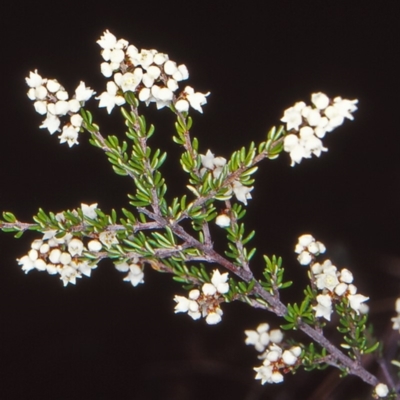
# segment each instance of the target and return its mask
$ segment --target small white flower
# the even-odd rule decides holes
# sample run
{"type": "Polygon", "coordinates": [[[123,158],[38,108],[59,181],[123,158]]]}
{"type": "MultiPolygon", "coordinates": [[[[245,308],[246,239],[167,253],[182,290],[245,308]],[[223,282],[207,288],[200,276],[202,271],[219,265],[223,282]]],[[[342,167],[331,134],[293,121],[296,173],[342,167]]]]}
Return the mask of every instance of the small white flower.
{"type": "Polygon", "coordinates": [[[244,330],[247,337],[244,342],[248,345],[253,345],[258,352],[263,352],[270,342],[271,340],[269,330],[269,324],[263,323],[258,326],[255,330],[244,330]]]}
{"type": "Polygon", "coordinates": [[[139,284],[144,283],[144,275],[143,271],[138,264],[131,264],[129,267],[129,271],[128,275],[124,278],[124,281],[132,282],[130,283],[135,287],[139,284]]]}
{"type": "Polygon", "coordinates": [[[49,92],[54,93],[58,91],[61,87],[60,83],[56,80],[54,79],[50,79],[49,81],[48,79],[46,86],[49,92]]]}
{"type": "Polygon", "coordinates": [[[231,221],[229,216],[224,213],[219,215],[216,218],[215,223],[219,226],[223,228],[225,227],[229,227],[231,221]]]}
{"type": "Polygon", "coordinates": [[[77,238],[73,238],[68,244],[68,250],[72,257],[73,256],[77,255],[81,256],[84,248],[83,242],[79,239],[77,238]]]}
{"type": "Polygon", "coordinates": [[[200,112],[200,113],[204,113],[201,106],[206,104],[207,103],[207,99],[205,98],[211,93],[209,92],[206,93],[194,92],[194,89],[188,86],[187,86],[184,91],[185,95],[186,93],[186,98],[189,102],[191,107],[200,112]]]}
{"type": "Polygon", "coordinates": [[[114,48],[117,42],[115,35],[114,35],[107,30],[106,30],[101,37],[97,42],[103,49],[110,49],[114,48]]]}
{"type": "Polygon", "coordinates": [[[125,104],[125,100],[123,96],[117,94],[118,88],[116,84],[111,81],[107,83],[107,90],[108,91],[101,93],[99,97],[96,97],[96,99],[100,100],[99,105],[100,108],[105,107],[107,108],[107,112],[110,114],[115,105],[120,106],[124,104],[125,104]]]}
{"type": "Polygon", "coordinates": [[[80,102],[85,102],[89,100],[95,93],[90,87],[86,87],[85,83],[82,81],[80,81],[80,83],[76,89],[75,92],[75,99],[79,101],[80,102]]]}
{"type": "Polygon", "coordinates": [[[73,126],[77,128],[80,128],[83,122],[83,119],[81,115],[79,114],[74,114],[70,116],[70,121],[73,126]]]}
{"type": "Polygon", "coordinates": [[[216,312],[209,312],[206,318],[206,323],[210,325],[214,325],[218,323],[222,320],[221,315],[222,315],[222,311],[221,309],[217,309],[216,312]]]}
{"type": "Polygon", "coordinates": [[[102,244],[97,240],[91,240],[88,244],[88,250],[92,252],[97,252],[101,250],[102,248],[102,244]]]}
{"type": "Polygon", "coordinates": [[[178,112],[188,112],[189,108],[189,103],[188,101],[184,99],[180,99],[175,103],[175,107],[178,112]]]}
{"type": "Polygon", "coordinates": [[[282,355],[282,359],[285,364],[290,366],[295,364],[297,361],[297,357],[289,350],[285,350],[282,355]]]}
{"type": "Polygon", "coordinates": [[[318,303],[317,306],[313,306],[313,308],[316,313],[316,317],[322,317],[329,321],[330,321],[332,310],[332,301],[331,297],[327,294],[325,295],[321,294],[316,297],[318,303]]]}
{"type": "Polygon", "coordinates": [[[63,128],[62,133],[59,137],[60,141],[61,144],[67,142],[69,146],[70,147],[71,147],[75,144],[79,144],[78,140],[78,128],[75,127],[71,125],[65,125],[63,128]]]}
{"type": "Polygon", "coordinates": [[[118,73],[114,75],[114,79],[117,85],[121,88],[123,92],[132,91],[130,92],[135,92],[135,91],[137,87],[140,83],[142,79],[143,74],[143,70],[140,68],[136,68],[133,73],[129,72],[128,72],[124,74],[118,73]]]}
{"type": "Polygon", "coordinates": [[[299,130],[299,127],[302,122],[301,108],[300,110],[295,107],[290,107],[284,111],[284,115],[281,119],[282,122],[286,122],[286,130],[289,131],[293,129],[297,131],[299,130]]]}
{"type": "Polygon", "coordinates": [[[52,262],[50,263],[56,264],[60,263],[61,251],[60,249],[56,248],[52,250],[49,255],[49,260],[52,262]]]}
{"type": "Polygon", "coordinates": [[[107,248],[112,248],[110,247],[114,244],[118,244],[119,243],[115,232],[111,231],[104,231],[99,234],[99,239],[103,245],[104,244],[107,248]]]}
{"type": "Polygon", "coordinates": [[[253,189],[254,187],[245,186],[239,181],[234,181],[232,185],[233,191],[236,196],[237,200],[247,205],[247,199],[251,199],[252,197],[250,193],[253,189]]]}
{"type": "Polygon", "coordinates": [[[322,110],[326,108],[329,104],[329,98],[324,93],[318,92],[320,93],[313,93],[311,97],[311,100],[313,104],[318,108],[316,109],[322,110]]]}
{"type": "Polygon", "coordinates": [[[369,297],[364,296],[360,294],[350,294],[346,297],[348,297],[350,303],[350,307],[357,312],[358,315],[359,313],[360,307],[362,302],[369,300],[369,297]]]}
{"type": "Polygon", "coordinates": [[[217,291],[216,287],[213,284],[209,283],[204,283],[202,287],[202,292],[207,296],[213,296],[217,291]]]}
{"type": "Polygon", "coordinates": [[[221,274],[217,269],[213,271],[213,274],[211,280],[212,284],[214,285],[216,289],[219,293],[224,294],[228,293],[229,289],[228,276],[228,272],[221,274]]]}
{"type": "Polygon", "coordinates": [[[353,274],[349,270],[344,268],[344,269],[341,270],[339,279],[340,279],[341,282],[348,283],[352,283],[353,281],[353,274]]]}
{"type": "Polygon", "coordinates": [[[35,88],[42,85],[47,80],[43,80],[43,79],[37,72],[37,68],[34,72],[30,72],[29,75],[29,77],[25,78],[27,83],[29,87],[35,88]]]}
{"type": "Polygon", "coordinates": [[[86,203],[81,203],[81,207],[83,215],[91,219],[96,219],[97,217],[97,215],[95,211],[97,208],[98,203],[94,203],[90,205],[84,204],[86,203]]]}
{"type": "Polygon", "coordinates": [[[375,387],[375,392],[378,396],[382,398],[386,397],[389,393],[389,390],[386,384],[380,383],[375,387]]]}

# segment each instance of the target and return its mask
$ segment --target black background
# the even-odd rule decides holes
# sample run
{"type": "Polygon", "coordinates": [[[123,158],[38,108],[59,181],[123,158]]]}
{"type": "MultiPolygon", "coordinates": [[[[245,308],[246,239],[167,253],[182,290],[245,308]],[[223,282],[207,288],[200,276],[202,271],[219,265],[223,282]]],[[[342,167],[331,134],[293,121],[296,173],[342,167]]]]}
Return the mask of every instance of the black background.
{"type": "MultiPolygon", "coordinates": [[[[327,245],[328,255],[339,268],[346,266],[354,272],[359,292],[371,297],[369,303],[378,334],[390,339],[394,300],[399,295],[400,257],[400,182],[399,81],[399,55],[398,2],[283,1],[213,2],[69,2],[8,4],[2,9],[2,72],[0,188],[0,209],[13,211],[21,221],[28,221],[39,207],[56,212],[96,202],[106,212],[129,205],[126,195],[132,188],[128,179],[114,175],[103,154],[89,145],[84,134],[72,150],[38,127],[43,117],[35,113],[26,93],[25,76],[36,67],[44,77],[57,78],[71,94],[81,79],[101,94],[107,82],[100,73],[100,48],[95,42],[106,28],[140,48],[154,48],[187,65],[190,73],[189,84],[199,91],[211,91],[203,116],[193,111],[194,123],[193,134],[200,139],[200,149],[227,157],[234,150],[252,141],[261,142],[270,126],[278,124],[284,110],[299,100],[309,101],[310,93],[322,91],[329,95],[360,99],[355,119],[328,135],[324,142],[330,150],[319,159],[305,160],[293,169],[287,156],[261,164],[248,209],[248,229],[257,229],[258,256],[253,267],[256,274],[262,272],[261,254],[283,255],[288,277],[296,283],[283,297],[284,301],[299,300],[306,282],[305,271],[299,267],[292,252],[297,236],[308,231],[327,245]]],[[[17,240],[3,233],[0,237],[0,398],[91,399],[308,399],[367,398],[368,387],[354,377],[339,385],[336,371],[297,374],[286,378],[284,384],[262,386],[254,380],[253,366],[260,364],[253,349],[244,346],[244,331],[266,320],[276,327],[280,323],[274,317],[238,304],[225,305],[223,322],[216,327],[173,313],[173,295],[185,293],[169,276],[145,270],[145,284],[133,289],[109,263],[103,262],[91,277],[64,288],[58,278],[34,271],[25,276],[14,259],[25,255],[34,236],[28,234],[17,240]]],[[[184,174],[177,172],[180,149],[171,144],[173,116],[166,110],[157,113],[149,106],[148,118],[157,124],[151,147],[161,146],[171,151],[163,170],[170,183],[170,196],[186,193],[184,174]]],[[[95,112],[106,131],[123,136],[123,127],[113,110],[114,123],[109,123],[104,109],[95,112]]]]}

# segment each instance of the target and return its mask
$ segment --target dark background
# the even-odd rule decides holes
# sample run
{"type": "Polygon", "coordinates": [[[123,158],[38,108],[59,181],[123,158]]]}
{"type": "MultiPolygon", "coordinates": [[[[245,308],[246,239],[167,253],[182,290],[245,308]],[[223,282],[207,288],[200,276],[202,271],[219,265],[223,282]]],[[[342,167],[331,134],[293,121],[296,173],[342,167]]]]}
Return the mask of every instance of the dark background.
{"type": "MultiPolygon", "coordinates": [[[[328,95],[360,100],[355,120],[329,134],[324,141],[330,152],[291,168],[288,156],[261,164],[248,209],[248,229],[257,229],[255,243],[259,250],[253,266],[256,275],[262,271],[261,254],[283,255],[288,277],[296,283],[282,298],[286,301],[299,300],[306,282],[305,271],[299,267],[292,250],[299,234],[309,232],[327,245],[329,258],[338,266],[353,270],[360,293],[370,296],[371,317],[379,334],[386,338],[389,348],[396,340],[390,324],[395,299],[399,294],[400,258],[400,182],[399,87],[399,53],[398,2],[283,1],[211,2],[107,2],[6,3],[2,11],[2,81],[1,120],[0,209],[12,211],[25,222],[41,207],[55,212],[97,202],[105,212],[128,205],[126,193],[133,190],[128,179],[114,175],[103,154],[89,145],[84,134],[72,150],[38,127],[43,117],[34,112],[24,79],[35,67],[43,77],[57,78],[71,94],[81,79],[101,94],[107,82],[100,73],[100,47],[95,43],[105,29],[141,48],[154,48],[187,65],[190,73],[189,84],[199,91],[211,91],[203,116],[193,111],[195,122],[192,132],[200,141],[200,148],[227,157],[234,150],[252,141],[261,142],[270,126],[278,124],[284,110],[299,100],[309,101],[311,92],[325,91],[328,95]]],[[[103,262],[93,275],[65,288],[56,277],[33,271],[25,277],[15,260],[26,253],[34,236],[28,234],[17,240],[3,233],[0,237],[0,398],[7,399],[196,399],[366,399],[369,388],[354,377],[339,383],[337,370],[287,376],[285,384],[260,386],[251,367],[259,365],[254,349],[244,346],[244,332],[267,320],[276,328],[280,322],[272,316],[236,303],[224,306],[223,322],[215,327],[182,315],[173,315],[173,295],[185,293],[169,276],[145,270],[145,284],[132,288],[108,262],[103,262]]],[[[147,111],[157,130],[151,145],[171,149],[164,170],[172,195],[186,194],[184,173],[177,173],[179,148],[171,145],[173,116],[166,110],[156,113],[151,106],[147,111]]],[[[123,135],[123,127],[118,118],[116,124],[103,125],[108,132],[123,135]]],[[[105,109],[96,111],[99,121],[107,121],[105,109]]]]}

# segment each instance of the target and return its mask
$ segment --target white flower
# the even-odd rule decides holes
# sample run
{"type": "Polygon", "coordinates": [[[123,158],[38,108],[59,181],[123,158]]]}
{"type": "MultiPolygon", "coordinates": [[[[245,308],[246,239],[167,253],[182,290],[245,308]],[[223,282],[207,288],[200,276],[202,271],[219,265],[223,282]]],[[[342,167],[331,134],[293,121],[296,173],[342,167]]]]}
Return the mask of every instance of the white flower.
{"type": "Polygon", "coordinates": [[[228,293],[229,289],[228,277],[228,273],[227,272],[222,274],[216,269],[215,271],[214,269],[211,279],[212,284],[214,285],[216,289],[219,293],[224,294],[228,293]]]}
{"type": "Polygon", "coordinates": [[[294,365],[297,361],[297,357],[289,350],[285,350],[282,355],[282,359],[285,364],[288,365],[294,365]]]}
{"type": "MultiPolygon", "coordinates": [[[[69,106],[69,102],[65,100],[59,100],[61,101],[57,101],[54,105],[54,114],[62,116],[67,114],[70,110],[69,106]]],[[[52,110],[53,112],[53,109],[52,110]]]]}
{"type": "Polygon", "coordinates": [[[269,325],[270,324],[264,323],[258,326],[255,330],[244,330],[247,337],[244,342],[248,345],[253,345],[258,352],[263,352],[270,342],[269,325]]]}
{"type": "Polygon", "coordinates": [[[35,110],[38,114],[43,115],[47,113],[47,102],[43,101],[36,101],[34,104],[34,106],[35,110]]]}
{"type": "Polygon", "coordinates": [[[117,42],[116,36],[112,34],[108,31],[110,30],[106,30],[101,37],[97,42],[103,49],[110,49],[114,48],[117,42]]]}
{"type": "Polygon", "coordinates": [[[323,268],[323,269],[322,273],[316,275],[316,285],[318,289],[322,290],[326,288],[327,289],[332,292],[333,292],[335,288],[339,283],[339,281],[337,277],[337,270],[335,266],[330,266],[323,268]]]}
{"type": "Polygon", "coordinates": [[[81,256],[84,248],[83,242],[79,239],[77,238],[73,238],[68,244],[68,250],[72,257],[73,256],[77,255],[81,256]]]}
{"type": "Polygon", "coordinates": [[[207,296],[213,296],[217,291],[216,287],[213,284],[209,283],[204,283],[202,287],[202,292],[207,296]]]}
{"type": "Polygon", "coordinates": [[[194,89],[188,86],[184,89],[184,93],[186,98],[189,102],[191,107],[198,111],[202,114],[203,111],[201,106],[206,104],[207,103],[207,99],[206,98],[210,93],[211,92],[206,93],[194,92],[194,89]]]}
{"type": "Polygon", "coordinates": [[[237,200],[247,205],[247,199],[251,199],[252,197],[250,193],[252,191],[254,187],[251,187],[245,186],[239,181],[234,181],[232,185],[233,191],[236,196],[237,200]]]}
{"type": "Polygon", "coordinates": [[[332,312],[332,301],[331,297],[327,294],[323,295],[324,294],[321,294],[316,297],[318,303],[317,306],[313,306],[313,308],[315,312],[316,317],[322,317],[329,321],[330,321],[330,317],[332,312]]]}
{"type": "Polygon", "coordinates": [[[222,320],[221,315],[222,315],[222,311],[219,307],[215,312],[209,312],[206,318],[206,323],[210,325],[214,325],[218,323],[222,320]]]}
{"type": "Polygon", "coordinates": [[[105,107],[107,108],[107,112],[110,114],[115,105],[120,106],[123,104],[125,104],[125,100],[123,96],[117,94],[118,89],[117,85],[113,82],[112,81],[107,83],[107,91],[102,93],[101,93],[99,97],[96,97],[96,99],[100,100],[99,105],[100,108],[105,107]]]}
{"type": "Polygon", "coordinates": [[[65,125],[63,128],[62,133],[59,137],[60,141],[61,144],[67,142],[69,146],[70,147],[71,147],[75,144],[79,144],[77,138],[78,140],[78,132],[79,132],[78,128],[71,125],[65,125]]]}
{"type": "Polygon", "coordinates": [[[81,203],[81,207],[83,215],[91,219],[96,219],[97,217],[97,215],[95,211],[97,208],[98,203],[94,203],[90,205],[84,204],[86,203],[81,203]]]}
{"type": "Polygon", "coordinates": [[[226,214],[225,213],[218,215],[216,218],[215,223],[219,226],[223,228],[225,227],[229,227],[231,222],[230,217],[226,214]]]}
{"type": "Polygon", "coordinates": [[[29,77],[25,78],[27,83],[29,87],[35,88],[42,85],[46,80],[42,80],[44,79],[37,73],[37,68],[34,72],[30,72],[29,75],[29,77]]]}
{"type": "Polygon", "coordinates": [[[93,252],[97,252],[101,250],[102,248],[102,244],[97,240],[91,240],[88,244],[88,250],[93,252]]]}
{"type": "Polygon", "coordinates": [[[344,268],[344,269],[341,270],[339,279],[340,279],[341,282],[348,283],[352,283],[353,281],[353,274],[349,270],[344,268]]]}
{"type": "Polygon", "coordinates": [[[56,264],[60,263],[61,251],[60,249],[56,248],[52,250],[49,255],[49,260],[52,262],[50,263],[56,264]]]}
{"type": "Polygon", "coordinates": [[[357,312],[358,315],[359,313],[360,307],[362,302],[369,300],[369,297],[364,296],[360,294],[350,294],[346,297],[348,297],[350,303],[350,307],[357,312]]]}
{"type": "Polygon", "coordinates": [[[299,127],[302,122],[302,120],[301,109],[294,107],[290,107],[284,111],[284,115],[281,119],[282,122],[286,122],[286,130],[289,131],[293,129],[297,131],[299,130],[299,127]]]}
{"type": "Polygon", "coordinates": [[[132,91],[130,92],[135,92],[135,91],[137,87],[140,83],[142,79],[143,74],[143,70],[140,68],[136,68],[133,73],[129,72],[128,72],[124,74],[118,73],[114,75],[114,79],[117,85],[121,88],[123,92],[132,91]]]}
{"type": "Polygon", "coordinates": [[[110,63],[104,62],[100,65],[101,72],[104,76],[108,78],[111,77],[114,70],[110,63]]]}
{"type": "Polygon", "coordinates": [[[52,134],[57,131],[58,131],[61,123],[60,119],[54,115],[48,113],[46,118],[40,126],[40,128],[46,128],[49,130],[50,134],[52,134]]]}
{"type": "Polygon", "coordinates": [[[119,243],[115,232],[111,231],[104,231],[106,232],[101,232],[99,235],[99,239],[103,245],[104,244],[107,248],[112,248],[110,247],[114,244],[118,244],[119,243]]]}
{"type": "MultiPolygon", "coordinates": [[[[186,298],[182,296],[175,295],[174,300],[177,303],[175,307],[175,313],[183,312],[187,312],[189,316],[191,316],[192,319],[196,320],[200,318],[201,317],[201,313],[199,311],[199,305],[195,300],[195,299],[186,298]]],[[[189,296],[190,298],[190,294],[189,292],[189,296]]]]}
{"type": "Polygon", "coordinates": [[[129,267],[129,271],[128,275],[124,278],[124,281],[132,282],[130,283],[135,287],[139,284],[144,282],[144,275],[143,271],[138,264],[131,264],[129,267]]]}
{"type": "Polygon", "coordinates": [[[180,81],[188,79],[189,75],[189,73],[186,66],[184,64],[180,64],[177,69],[172,75],[173,79],[177,81],[180,81]]]}
{"type": "Polygon", "coordinates": [[[301,265],[308,265],[313,260],[313,256],[317,256],[321,253],[324,253],[326,249],[323,243],[317,241],[309,234],[305,234],[299,237],[298,242],[295,247],[295,253],[299,254],[298,260],[301,265]]]}
{"type": "Polygon", "coordinates": [[[382,398],[386,397],[389,393],[389,390],[386,384],[380,383],[377,386],[376,384],[375,391],[376,395],[382,398]]]}
{"type": "Polygon", "coordinates": [[[60,83],[56,80],[54,79],[50,79],[49,81],[48,79],[46,86],[49,92],[54,93],[58,91],[61,87],[60,83]]]}
{"type": "Polygon", "coordinates": [[[77,128],[80,128],[83,122],[83,119],[81,115],[79,114],[74,114],[70,116],[70,121],[73,126],[77,128]]]}
{"type": "Polygon", "coordinates": [[[283,339],[283,332],[279,329],[274,329],[269,332],[270,340],[273,343],[280,343],[283,339]]]}
{"type": "Polygon", "coordinates": [[[80,81],[80,83],[76,89],[75,92],[75,99],[79,101],[80,102],[85,102],[89,100],[95,93],[93,90],[88,87],[86,87],[85,83],[82,81],[80,81]]]}
{"type": "Polygon", "coordinates": [[[178,112],[188,112],[189,108],[189,103],[188,101],[184,99],[180,99],[175,103],[175,107],[178,112]]]}
{"type": "Polygon", "coordinates": [[[317,108],[318,109],[322,110],[326,108],[329,104],[329,98],[324,93],[318,92],[320,93],[316,93],[312,94],[311,99],[312,102],[317,108]]]}
{"type": "Polygon", "coordinates": [[[211,170],[214,169],[214,154],[209,150],[207,150],[206,155],[204,155],[200,154],[201,162],[203,166],[204,167],[211,170]]]}
{"type": "Polygon", "coordinates": [[[272,379],[273,371],[272,367],[268,365],[264,365],[260,367],[255,367],[254,369],[257,373],[255,379],[259,379],[261,380],[261,384],[269,383],[273,383],[272,379]]]}

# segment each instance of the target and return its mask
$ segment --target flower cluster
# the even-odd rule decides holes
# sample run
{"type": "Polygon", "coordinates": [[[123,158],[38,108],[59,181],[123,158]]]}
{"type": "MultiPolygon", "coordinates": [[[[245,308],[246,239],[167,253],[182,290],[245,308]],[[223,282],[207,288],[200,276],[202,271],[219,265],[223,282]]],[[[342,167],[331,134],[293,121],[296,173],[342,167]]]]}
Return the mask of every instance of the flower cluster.
{"type": "Polygon", "coordinates": [[[279,329],[270,330],[270,327],[268,323],[262,323],[254,330],[246,330],[245,333],[247,337],[245,341],[246,345],[253,345],[258,352],[264,352],[267,346],[272,343],[279,344],[283,339],[283,332],[279,329]]]}
{"type": "MultiPolygon", "coordinates": [[[[206,170],[212,171],[213,178],[218,178],[221,174],[227,160],[222,157],[215,157],[213,153],[208,149],[205,155],[200,154],[201,161],[203,168],[199,171],[203,175],[208,171],[206,170]]],[[[229,192],[225,194],[229,195],[232,191],[236,196],[237,200],[247,205],[247,200],[252,198],[250,193],[254,187],[245,186],[238,180],[234,180],[230,185],[229,192]]]]}
{"type": "Polygon", "coordinates": [[[37,239],[32,242],[30,251],[24,256],[17,260],[19,265],[22,265],[22,270],[26,273],[33,269],[41,271],[46,271],[52,275],[59,274],[62,281],[65,287],[69,283],[76,284],[76,278],[80,278],[84,275],[89,277],[91,274],[91,270],[97,267],[97,265],[90,265],[82,256],[84,251],[94,251],[101,247],[101,243],[96,240],[90,241],[86,248],[80,239],[69,234],[57,239],[55,230],[45,232],[42,239],[37,239]]]}
{"type": "Polygon", "coordinates": [[[299,237],[298,242],[295,247],[295,252],[299,255],[297,259],[301,265],[308,265],[314,260],[316,256],[326,251],[324,244],[320,242],[315,240],[310,234],[305,234],[299,237]]]}
{"type": "Polygon", "coordinates": [[[344,268],[340,271],[333,265],[330,260],[325,260],[322,264],[314,263],[311,268],[313,282],[317,288],[321,293],[316,296],[317,305],[313,307],[317,317],[323,317],[327,320],[330,320],[330,316],[332,312],[332,302],[339,301],[346,296],[350,308],[358,314],[368,312],[368,307],[363,303],[370,298],[357,293],[357,287],[352,284],[353,280],[353,275],[349,270],[344,268]]]}
{"type": "Polygon", "coordinates": [[[349,100],[336,97],[332,100],[322,92],[311,94],[311,99],[312,105],[308,106],[303,102],[298,102],[293,106],[285,110],[281,121],[286,123],[286,130],[291,133],[285,136],[284,143],[284,150],[290,154],[292,166],[301,162],[302,158],[310,158],[313,154],[318,157],[320,156],[322,151],[328,151],[323,145],[321,140],[327,132],[330,132],[337,127],[343,124],[345,118],[353,120],[352,112],[356,111],[358,100],[349,100]]]}
{"type": "Polygon", "coordinates": [[[228,293],[229,289],[228,277],[228,273],[221,274],[218,270],[214,270],[211,279],[211,283],[203,283],[201,290],[194,289],[189,292],[188,298],[181,296],[175,295],[174,300],[177,303],[175,307],[175,313],[186,312],[195,320],[199,319],[201,317],[206,318],[207,324],[212,325],[219,323],[223,314],[220,303],[224,301],[222,295],[228,293]]]}
{"type": "Polygon", "coordinates": [[[390,320],[393,322],[393,329],[398,330],[400,334],[400,298],[399,298],[396,300],[395,307],[397,314],[398,315],[390,320]]]}
{"type": "MultiPolygon", "coordinates": [[[[105,231],[98,234],[95,238],[91,238],[86,245],[80,238],[67,233],[60,238],[57,230],[48,230],[44,232],[42,239],[37,239],[32,242],[31,247],[27,254],[17,260],[23,271],[27,273],[32,270],[45,271],[52,275],[59,275],[65,287],[69,283],[76,284],[76,279],[80,278],[84,275],[90,277],[92,269],[97,268],[97,265],[91,263],[89,258],[85,257],[85,253],[98,253],[104,248],[108,249],[114,244],[119,244],[115,232],[105,231]]],[[[92,219],[96,219],[97,215],[95,211],[97,204],[87,205],[82,203],[81,207],[83,216],[92,219]]],[[[61,224],[65,221],[65,217],[63,213],[56,214],[57,221],[61,224]]],[[[129,280],[135,286],[133,277],[124,280],[129,280]]],[[[78,212],[74,209],[72,213],[78,216],[78,212]]],[[[121,267],[116,267],[118,270],[122,271],[121,267]]]]}
{"type": "Polygon", "coordinates": [[[298,363],[299,357],[301,354],[301,348],[298,346],[292,346],[291,348],[284,350],[283,346],[279,344],[283,341],[283,332],[279,329],[269,330],[270,326],[266,323],[262,323],[254,330],[246,330],[245,333],[247,337],[245,341],[246,345],[253,345],[257,351],[262,352],[262,353],[258,358],[263,360],[263,364],[259,367],[253,368],[257,372],[256,379],[260,379],[262,384],[269,383],[279,383],[283,381],[283,374],[292,370],[298,363]]]}
{"type": "Polygon", "coordinates": [[[124,39],[117,40],[116,36],[106,30],[97,42],[103,50],[101,54],[104,60],[101,66],[101,73],[108,78],[112,76],[114,80],[107,83],[107,90],[96,98],[100,100],[99,107],[106,107],[109,114],[115,105],[119,106],[125,103],[124,93],[128,91],[135,93],[139,100],[148,104],[155,101],[158,110],[172,104],[178,112],[188,112],[189,106],[202,113],[202,105],[207,103],[206,97],[209,93],[203,94],[188,86],[176,96],[175,92],[179,89],[179,82],[188,79],[189,75],[186,65],[179,65],[174,61],[170,60],[168,55],[153,49],[149,50],[143,49],[139,51],[136,47],[124,39]]]}
{"type": "Polygon", "coordinates": [[[354,278],[352,272],[345,268],[340,271],[333,265],[330,260],[325,260],[322,264],[314,262],[316,256],[326,251],[325,247],[321,242],[317,242],[311,235],[306,234],[299,237],[299,241],[295,248],[295,252],[299,254],[298,261],[303,265],[311,264],[310,267],[311,273],[310,278],[313,285],[316,289],[320,291],[316,298],[317,304],[313,307],[316,317],[322,317],[330,321],[332,310],[332,304],[336,301],[340,301],[344,298],[347,298],[349,307],[358,314],[368,312],[368,307],[363,303],[370,298],[357,293],[357,287],[352,284],[354,278]]]}
{"type": "Polygon", "coordinates": [[[26,80],[29,87],[28,96],[34,103],[34,107],[37,113],[41,115],[46,115],[46,118],[43,122],[40,128],[47,128],[51,134],[60,130],[61,121],[60,118],[69,114],[69,122],[65,123],[62,129],[62,133],[58,137],[61,143],[68,143],[69,148],[78,143],[78,134],[81,128],[83,120],[81,116],[78,112],[92,96],[95,93],[81,81],[76,89],[73,97],[69,98],[68,92],[61,85],[56,79],[51,79],[43,78],[35,71],[30,73],[26,80]]]}

